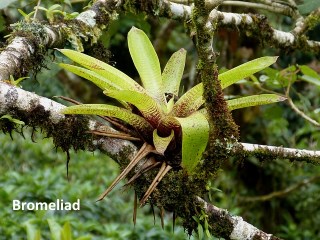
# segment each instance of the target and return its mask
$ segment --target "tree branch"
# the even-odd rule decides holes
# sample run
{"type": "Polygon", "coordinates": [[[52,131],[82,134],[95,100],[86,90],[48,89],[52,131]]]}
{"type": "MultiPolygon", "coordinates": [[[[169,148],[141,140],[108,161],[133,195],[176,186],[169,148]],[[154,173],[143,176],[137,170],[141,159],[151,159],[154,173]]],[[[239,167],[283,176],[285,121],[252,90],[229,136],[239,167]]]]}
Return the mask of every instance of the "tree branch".
{"type": "MultiPolygon", "coordinates": [[[[310,29],[315,26],[315,22],[309,20],[316,19],[312,16],[318,16],[318,11],[316,11],[309,17],[307,17],[305,21],[302,17],[298,17],[296,29],[291,32],[285,32],[272,27],[265,16],[256,14],[243,14],[223,12],[213,9],[210,14],[211,23],[218,22],[218,28],[225,27],[234,28],[238,29],[240,33],[244,32],[248,35],[253,36],[258,39],[265,45],[288,50],[293,50],[298,49],[306,51],[311,51],[315,53],[320,53],[320,42],[307,39],[304,33],[307,29],[310,29]],[[303,24],[310,27],[302,27],[303,24]]],[[[185,20],[189,20],[192,7],[186,5],[175,3],[170,4],[175,4],[176,8],[183,9],[187,15],[184,14],[185,20]]],[[[163,0],[164,3],[169,4],[168,1],[163,0]]],[[[178,17],[178,15],[174,15],[174,17],[178,17]]]]}
{"type": "Polygon", "coordinates": [[[227,210],[219,208],[215,206],[208,203],[199,197],[197,197],[197,201],[202,204],[204,209],[210,220],[210,226],[215,232],[215,230],[220,232],[219,236],[226,238],[224,239],[243,240],[243,239],[250,240],[280,240],[280,238],[276,237],[271,234],[268,234],[250,224],[246,222],[240,217],[236,216],[232,216],[227,210]]]}
{"type": "Polygon", "coordinates": [[[12,37],[7,46],[0,54],[0,81],[8,80],[11,75],[18,77],[27,75],[30,70],[36,67],[37,64],[41,66],[45,54],[48,49],[64,47],[68,41],[76,50],[83,51],[83,44],[86,42],[95,43],[101,35],[103,30],[111,19],[115,17],[114,11],[120,7],[118,0],[97,0],[90,9],[79,14],[75,20],[65,22],[53,25],[45,24],[34,21],[30,23],[23,22],[13,25],[13,30],[12,37]]]}
{"type": "Polygon", "coordinates": [[[296,17],[297,15],[296,11],[291,7],[286,5],[283,5],[274,1],[270,5],[263,3],[257,3],[241,1],[225,1],[220,5],[230,6],[234,6],[250,8],[266,10],[270,12],[277,13],[293,17],[296,17]]]}
{"type": "Polygon", "coordinates": [[[216,21],[216,19],[219,19],[219,27],[226,27],[237,28],[240,32],[244,32],[248,35],[253,36],[261,41],[264,45],[268,45],[274,47],[290,50],[298,49],[308,51],[312,51],[315,53],[320,53],[320,42],[316,41],[308,40],[305,35],[296,35],[292,33],[288,32],[281,31],[273,28],[269,23],[266,17],[261,15],[245,14],[229,13],[221,12],[213,9],[210,15],[212,21],[216,21]]]}
{"type": "Polygon", "coordinates": [[[296,190],[311,183],[319,180],[320,178],[320,176],[319,175],[309,178],[305,179],[302,181],[290,186],[285,189],[277,191],[264,195],[260,196],[248,197],[241,197],[240,201],[245,202],[267,201],[277,197],[283,197],[296,190]]]}
{"type": "Polygon", "coordinates": [[[305,150],[300,149],[288,148],[273,146],[255,144],[245,143],[240,143],[240,148],[237,152],[241,154],[244,150],[246,154],[256,156],[262,160],[279,159],[288,159],[291,161],[303,161],[317,165],[320,165],[320,151],[305,150]]]}
{"type": "MultiPolygon", "coordinates": [[[[136,153],[137,149],[135,145],[129,141],[106,137],[102,137],[92,138],[91,134],[87,133],[88,130],[101,130],[101,128],[106,128],[107,126],[93,120],[84,117],[64,115],[59,112],[65,107],[65,106],[47,98],[39,96],[37,94],[26,91],[22,89],[0,81],[0,116],[7,114],[11,115],[13,117],[25,122],[27,126],[34,128],[40,128],[45,132],[47,132],[48,137],[53,137],[53,140],[56,147],[61,147],[64,151],[68,151],[72,147],[76,149],[86,149],[93,150],[98,149],[104,152],[118,162],[125,158],[129,159],[136,153]],[[125,155],[121,154],[125,151],[125,155]]],[[[112,128],[108,126],[108,131],[117,131],[112,128]]],[[[0,123],[4,121],[1,119],[0,123]]]]}

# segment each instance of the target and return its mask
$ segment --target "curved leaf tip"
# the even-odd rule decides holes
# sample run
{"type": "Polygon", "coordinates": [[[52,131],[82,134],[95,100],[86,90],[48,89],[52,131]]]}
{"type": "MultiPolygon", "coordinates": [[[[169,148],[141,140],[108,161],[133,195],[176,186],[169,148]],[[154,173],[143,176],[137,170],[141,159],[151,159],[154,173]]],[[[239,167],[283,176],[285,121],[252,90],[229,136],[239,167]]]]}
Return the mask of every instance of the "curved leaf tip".
{"type": "Polygon", "coordinates": [[[262,94],[258,95],[254,95],[232,99],[227,101],[228,107],[230,111],[237,109],[249,107],[254,106],[269,104],[283,101],[287,99],[286,97],[275,94],[262,94]]]}

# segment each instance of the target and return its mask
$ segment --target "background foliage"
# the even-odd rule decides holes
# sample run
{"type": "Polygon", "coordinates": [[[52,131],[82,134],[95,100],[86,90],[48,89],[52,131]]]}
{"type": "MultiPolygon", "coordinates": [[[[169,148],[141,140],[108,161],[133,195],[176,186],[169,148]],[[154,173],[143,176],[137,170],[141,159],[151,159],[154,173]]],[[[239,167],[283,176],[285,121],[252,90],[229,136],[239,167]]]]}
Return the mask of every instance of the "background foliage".
{"type": "MultiPolygon", "coordinates": [[[[0,134],[0,239],[26,239],[27,231],[40,230],[43,239],[50,239],[50,232],[47,219],[54,219],[60,226],[70,223],[74,238],[88,236],[82,239],[189,239],[179,226],[172,233],[171,214],[167,213],[166,218],[165,229],[161,230],[159,217],[154,228],[152,213],[148,206],[139,210],[137,226],[133,227],[132,220],[133,194],[131,190],[122,192],[119,188],[111,193],[107,200],[95,204],[96,198],[114,178],[119,170],[112,160],[99,153],[71,152],[70,181],[66,179],[65,154],[54,149],[50,139],[43,139],[45,135],[37,131],[35,139],[36,143],[31,142],[31,129],[24,129],[25,140],[18,134],[14,134],[12,141],[9,135],[0,134]],[[18,199],[22,201],[53,201],[58,198],[73,201],[80,197],[82,210],[78,212],[12,212],[12,199],[18,199]]],[[[223,167],[216,179],[211,180],[208,185],[209,193],[207,197],[213,203],[243,217],[247,221],[260,228],[285,239],[320,239],[320,231],[318,225],[320,221],[320,197],[319,167],[301,163],[292,163],[285,160],[272,161],[251,158],[246,160],[232,159],[223,167]],[[276,192],[280,194],[265,201],[261,196],[276,192]],[[300,184],[305,180],[310,180],[305,184],[300,184]]],[[[319,57],[312,53],[292,52],[285,52],[260,46],[254,37],[243,37],[235,30],[222,30],[218,32],[215,43],[220,55],[218,64],[220,68],[231,68],[254,58],[265,55],[280,55],[276,68],[267,70],[254,81],[249,79],[238,84],[226,93],[228,97],[260,93],[263,88],[285,94],[286,89],[290,85],[290,96],[299,108],[314,119],[320,121],[320,99],[319,57]]],[[[146,16],[142,14],[127,13],[120,16],[103,36],[100,43],[94,47],[86,49],[86,53],[113,64],[122,71],[133,77],[137,77],[126,43],[126,34],[133,25],[145,31],[152,40],[163,66],[173,52],[182,47],[187,50],[187,63],[183,81],[184,91],[194,85],[196,56],[192,42],[187,36],[183,26],[174,21],[146,16]]],[[[241,141],[253,143],[312,149],[320,149],[319,130],[299,116],[285,103],[239,110],[232,112],[241,132],[241,141]]],[[[53,53],[47,60],[47,68],[22,83],[23,88],[51,98],[56,95],[64,95],[88,103],[103,102],[105,98],[93,85],[61,70],[54,62],[63,56],[53,53]]],[[[16,9],[21,9],[26,13],[32,12],[38,1],[7,0],[0,3],[0,36],[2,43],[10,32],[7,26],[24,18],[16,9]]],[[[61,10],[69,13],[82,11],[89,1],[73,0],[43,1],[41,6],[48,9],[54,4],[61,4],[61,10]]],[[[292,22],[290,18],[264,12],[273,22],[274,26],[286,30],[292,29],[292,22]]],[[[319,26],[307,33],[313,40],[319,40],[319,26]]],[[[44,21],[48,20],[43,10],[37,17],[44,21]]],[[[228,8],[229,11],[246,11],[250,9],[228,8]]]]}

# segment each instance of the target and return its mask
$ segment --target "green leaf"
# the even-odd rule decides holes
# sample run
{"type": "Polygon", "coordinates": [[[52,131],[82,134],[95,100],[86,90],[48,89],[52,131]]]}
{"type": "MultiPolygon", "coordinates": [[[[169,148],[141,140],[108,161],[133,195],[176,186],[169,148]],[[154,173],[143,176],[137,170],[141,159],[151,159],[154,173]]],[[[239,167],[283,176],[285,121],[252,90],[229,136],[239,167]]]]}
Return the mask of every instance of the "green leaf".
{"type": "Polygon", "coordinates": [[[180,97],[178,101],[174,104],[172,112],[173,112],[173,115],[180,117],[186,117],[197,110],[204,102],[202,95],[203,93],[203,84],[201,83],[195,86],[188,91],[180,97]]]}
{"type": "MultiPolygon", "coordinates": [[[[106,89],[121,89],[121,87],[114,82],[110,81],[93,71],[86,69],[85,68],[72,65],[69,64],[59,63],[59,66],[73,73],[90,81],[100,88],[101,89],[105,90],[106,89]]],[[[120,102],[121,104],[127,108],[129,108],[129,107],[125,102],[121,101],[120,102]]]]}
{"type": "Polygon", "coordinates": [[[300,80],[301,79],[305,81],[308,82],[317,86],[320,86],[320,80],[317,78],[312,77],[308,75],[304,75],[300,76],[300,80]]]}
{"type": "Polygon", "coordinates": [[[162,74],[162,79],[165,93],[172,93],[178,97],[180,84],[182,78],[185,65],[186,55],[186,50],[184,49],[180,49],[180,50],[174,53],[170,58],[166,65],[164,70],[162,74]]]}
{"type": "Polygon", "coordinates": [[[147,94],[134,91],[125,90],[119,91],[109,90],[105,90],[103,93],[110,97],[130,103],[137,107],[140,111],[144,117],[146,119],[150,122],[154,124],[154,126],[157,126],[159,121],[162,117],[162,113],[161,108],[157,102],[151,97],[147,94]]]}
{"type": "Polygon", "coordinates": [[[199,240],[202,240],[204,237],[204,233],[202,225],[199,223],[198,222],[198,227],[197,228],[199,240]]]}
{"type": "Polygon", "coordinates": [[[204,114],[197,112],[185,118],[176,118],[180,123],[182,130],[182,166],[187,172],[192,174],[193,171],[201,159],[203,153],[206,147],[209,137],[209,124],[204,114]]]}
{"type": "Polygon", "coordinates": [[[69,222],[66,222],[64,225],[62,230],[61,231],[61,236],[62,236],[61,240],[72,240],[72,236],[71,227],[69,222]]]}
{"type": "Polygon", "coordinates": [[[128,45],[131,57],[138,72],[141,78],[144,87],[150,95],[156,99],[159,103],[164,105],[166,103],[164,94],[163,89],[160,64],[158,57],[149,39],[145,33],[141,30],[137,28],[132,27],[128,34],[128,45]]]}
{"type": "Polygon", "coordinates": [[[306,65],[300,65],[299,68],[301,72],[305,75],[311,76],[311,77],[315,78],[320,79],[320,77],[318,73],[314,70],[308,66],[306,65]]]}
{"type": "Polygon", "coordinates": [[[60,225],[53,219],[47,219],[48,224],[50,229],[51,237],[52,240],[61,240],[61,229],[62,229],[60,225]]]}
{"type": "Polygon", "coordinates": [[[303,74],[300,78],[301,79],[312,84],[317,85],[315,86],[320,86],[320,77],[318,73],[311,68],[305,65],[303,65],[299,66],[300,69],[303,74]]]}
{"type": "Polygon", "coordinates": [[[90,70],[80,67],[68,64],[60,63],[59,62],[59,66],[73,73],[90,81],[100,88],[101,89],[105,90],[106,89],[121,89],[118,85],[112,82],[98,74],[90,70]]]}
{"type": "MultiPolygon", "coordinates": [[[[237,82],[242,79],[262,70],[272,64],[276,61],[278,57],[263,57],[250,61],[239,66],[222,73],[218,75],[218,79],[221,81],[221,85],[222,89],[223,89],[237,82]]],[[[173,112],[178,116],[187,116],[198,109],[204,102],[203,96],[203,84],[201,83],[192,88],[183,95],[177,102],[173,108],[173,112]]]]}
{"type": "Polygon", "coordinates": [[[160,154],[164,155],[164,153],[174,136],[174,132],[172,129],[170,135],[166,137],[160,137],[157,132],[157,130],[156,128],[153,132],[153,142],[156,149],[160,154]]]}
{"type": "Polygon", "coordinates": [[[223,73],[219,74],[218,78],[221,80],[221,84],[222,88],[223,89],[241,80],[262,70],[276,62],[276,61],[278,57],[277,56],[273,57],[265,56],[267,57],[263,57],[255,59],[238,66],[227,71],[223,73]]]}
{"type": "Polygon", "coordinates": [[[40,230],[37,229],[35,225],[30,222],[32,221],[28,221],[23,224],[23,225],[25,228],[27,232],[27,240],[39,240],[41,239],[41,235],[40,230]]]}
{"type": "Polygon", "coordinates": [[[262,94],[258,95],[255,95],[244,97],[239,98],[230,100],[227,101],[228,107],[230,111],[236,109],[248,107],[252,106],[263,105],[278,102],[286,100],[286,98],[275,94],[262,94]]]}
{"type": "Polygon", "coordinates": [[[73,50],[67,49],[60,49],[59,51],[69,58],[75,62],[96,73],[102,77],[116,85],[121,89],[134,90],[142,92],[146,91],[136,82],[131,78],[124,73],[106,63],[82,53],[73,50]]]}
{"type": "Polygon", "coordinates": [[[50,11],[57,9],[62,9],[62,6],[59,4],[54,4],[47,9],[50,11]]]}
{"type": "Polygon", "coordinates": [[[67,107],[61,110],[61,113],[66,114],[79,114],[98,115],[114,117],[120,119],[134,127],[139,131],[146,134],[151,134],[153,130],[152,126],[143,118],[125,109],[114,106],[103,104],[85,104],[81,105],[78,105],[67,107]]]}
{"type": "Polygon", "coordinates": [[[13,122],[13,123],[21,125],[25,125],[25,123],[24,122],[14,118],[13,119],[11,115],[6,114],[7,115],[3,115],[1,118],[0,116],[0,119],[7,119],[11,122],[13,122]]]}
{"type": "Polygon", "coordinates": [[[205,232],[208,239],[212,239],[212,237],[209,231],[209,229],[205,229],[205,232]]]}

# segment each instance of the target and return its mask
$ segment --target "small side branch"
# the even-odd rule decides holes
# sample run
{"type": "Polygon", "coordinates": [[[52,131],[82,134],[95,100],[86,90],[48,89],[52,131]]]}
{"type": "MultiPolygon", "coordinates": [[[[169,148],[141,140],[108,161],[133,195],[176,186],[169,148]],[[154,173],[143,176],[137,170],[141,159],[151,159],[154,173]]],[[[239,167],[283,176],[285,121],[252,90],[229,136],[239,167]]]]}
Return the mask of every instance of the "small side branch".
{"type": "Polygon", "coordinates": [[[240,150],[238,150],[240,154],[244,151],[245,154],[250,155],[257,156],[258,158],[267,159],[271,159],[269,158],[276,159],[276,158],[283,159],[288,159],[291,161],[303,161],[317,165],[320,165],[320,151],[316,151],[301,149],[288,148],[273,146],[255,144],[245,143],[240,143],[240,150]]]}
{"type": "Polygon", "coordinates": [[[241,201],[244,202],[249,202],[264,201],[268,201],[274,198],[279,197],[284,197],[294,191],[304,186],[306,186],[313,182],[318,181],[320,178],[320,176],[318,175],[307,179],[305,179],[302,181],[288,187],[282,190],[273,192],[266,195],[250,197],[245,197],[241,198],[241,201]]]}

